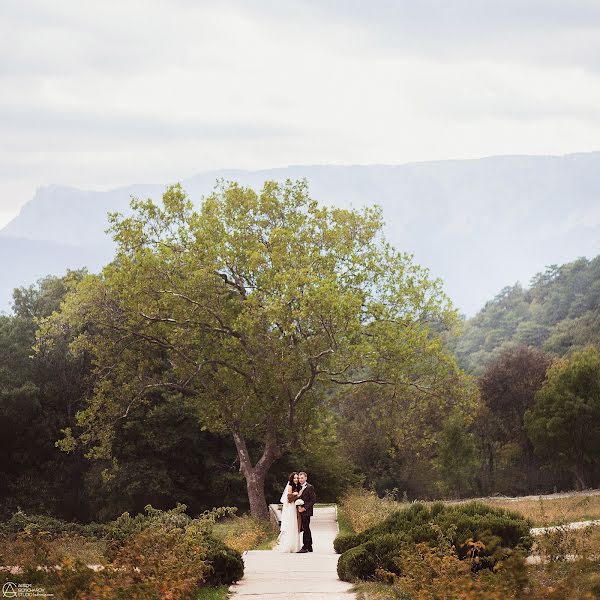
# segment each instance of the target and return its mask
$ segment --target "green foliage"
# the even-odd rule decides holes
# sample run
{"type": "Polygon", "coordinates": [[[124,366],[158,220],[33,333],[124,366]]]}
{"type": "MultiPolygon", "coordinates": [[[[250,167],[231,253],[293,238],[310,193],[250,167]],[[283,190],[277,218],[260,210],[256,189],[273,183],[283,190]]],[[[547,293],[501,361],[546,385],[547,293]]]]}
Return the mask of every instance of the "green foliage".
{"type": "Polygon", "coordinates": [[[273,466],[267,481],[273,501],[278,501],[281,494],[281,482],[286,480],[290,472],[301,470],[308,473],[310,481],[318,491],[319,502],[336,502],[348,488],[359,485],[362,479],[357,472],[356,466],[346,452],[339,440],[335,413],[324,404],[320,409],[320,421],[316,424],[297,440],[297,445],[289,452],[283,455],[273,466]]]}
{"type": "Polygon", "coordinates": [[[345,551],[340,557],[337,564],[338,577],[344,581],[368,580],[374,578],[376,572],[379,568],[389,572],[396,570],[395,563],[396,558],[403,544],[407,542],[404,536],[396,534],[382,534],[371,540],[367,541],[357,546],[352,547],[345,551]]]}
{"type": "Polygon", "coordinates": [[[334,548],[336,553],[341,554],[352,548],[356,547],[356,534],[352,533],[339,533],[334,540],[334,548]]]}
{"type": "Polygon", "coordinates": [[[8,519],[4,521],[0,521],[0,535],[16,535],[21,532],[29,534],[41,533],[55,535],[59,535],[65,533],[77,534],[88,537],[103,537],[106,533],[106,525],[98,523],[91,523],[83,524],[76,522],[68,522],[51,516],[45,515],[29,514],[22,510],[18,510],[8,519]]]}
{"type": "Polygon", "coordinates": [[[73,354],[91,353],[95,365],[93,389],[86,405],[77,412],[77,438],[90,458],[111,459],[116,423],[130,415],[135,404],[152,404],[155,390],[171,390],[193,406],[203,425],[215,432],[229,431],[235,441],[245,479],[261,483],[249,487],[250,506],[256,515],[267,513],[261,486],[272,463],[295,443],[292,434],[303,436],[319,419],[318,408],[333,388],[369,381],[406,391],[427,390],[434,396],[458,376],[458,368],[445,349],[437,332],[452,326],[457,318],[438,280],[431,280],[427,271],[414,264],[411,257],[392,248],[383,238],[381,212],[377,207],[356,211],[323,207],[309,197],[306,182],[267,182],[259,194],[234,183],[222,184],[195,210],[179,185],[167,189],[160,206],[150,201],[131,200],[132,216],[111,215],[111,232],[117,244],[116,258],[97,275],[87,275],[38,331],[37,352],[52,346],[65,330],[71,332],[70,347],[73,354]],[[253,458],[247,446],[253,440],[263,451],[253,458]]]}
{"type": "Polygon", "coordinates": [[[449,337],[448,342],[453,348],[461,365],[470,373],[481,374],[486,364],[507,348],[521,344],[533,346],[562,356],[573,349],[581,349],[589,344],[600,345],[600,256],[590,260],[584,258],[559,266],[553,265],[533,277],[527,290],[518,284],[505,288],[474,317],[465,323],[461,337],[449,337]]]}
{"type": "Polygon", "coordinates": [[[243,577],[244,569],[244,564],[239,551],[230,548],[218,539],[204,537],[206,552],[202,555],[210,564],[212,569],[205,581],[207,585],[214,586],[234,583],[243,577]]]}
{"type": "Polygon", "coordinates": [[[562,484],[560,473],[544,471],[540,459],[536,457],[524,424],[524,413],[534,405],[535,395],[542,386],[552,359],[548,354],[531,347],[519,346],[507,349],[487,364],[485,371],[478,381],[481,397],[482,409],[478,415],[472,428],[476,437],[481,464],[479,475],[482,493],[487,494],[498,492],[511,495],[516,495],[531,492],[543,485],[552,490],[552,485],[562,484]]]}
{"type": "Polygon", "coordinates": [[[525,415],[525,425],[537,453],[551,463],[571,467],[580,487],[586,487],[586,468],[600,464],[600,351],[594,347],[590,347],[556,363],[549,369],[547,381],[536,395],[535,405],[525,415]]]}
{"type": "Polygon", "coordinates": [[[438,448],[438,467],[442,475],[445,487],[450,492],[459,496],[467,494],[473,491],[474,480],[479,468],[479,459],[473,433],[469,431],[463,415],[455,414],[448,419],[441,433],[441,438],[438,448]]]}
{"type": "Polygon", "coordinates": [[[472,421],[477,411],[478,403],[477,389],[472,380],[458,372],[451,376],[438,381],[434,389],[429,388],[423,389],[418,385],[411,389],[390,389],[374,385],[367,385],[349,390],[337,397],[338,435],[342,449],[357,467],[366,484],[382,495],[393,489],[403,490],[411,497],[431,496],[439,492],[436,482],[440,475],[435,469],[435,461],[441,438],[440,434],[451,415],[467,424],[472,421]]]}
{"type": "Polygon", "coordinates": [[[75,410],[83,394],[89,363],[85,356],[76,358],[68,355],[64,336],[57,336],[54,350],[31,357],[38,320],[48,316],[58,308],[68,289],[83,278],[85,271],[70,271],[63,277],[46,277],[27,288],[19,288],[14,291],[13,315],[0,317],[0,429],[7,434],[0,437],[0,473],[3,483],[0,489],[0,514],[7,517],[20,505],[34,512],[47,512],[68,517],[80,506],[81,474],[84,468],[81,454],[66,456],[54,446],[62,428],[73,423],[75,410]]]}
{"type": "Polygon", "coordinates": [[[403,510],[394,513],[384,521],[359,534],[339,536],[334,543],[335,550],[342,553],[338,563],[338,574],[343,580],[367,579],[373,577],[377,568],[399,574],[396,559],[407,544],[425,543],[433,547],[442,544],[450,544],[459,559],[465,559],[471,556],[473,544],[478,543],[478,559],[474,564],[474,569],[493,568],[498,561],[507,559],[514,551],[530,550],[533,541],[529,535],[531,523],[516,513],[488,506],[479,502],[448,506],[440,502],[427,506],[421,503],[415,503],[403,510]]]}

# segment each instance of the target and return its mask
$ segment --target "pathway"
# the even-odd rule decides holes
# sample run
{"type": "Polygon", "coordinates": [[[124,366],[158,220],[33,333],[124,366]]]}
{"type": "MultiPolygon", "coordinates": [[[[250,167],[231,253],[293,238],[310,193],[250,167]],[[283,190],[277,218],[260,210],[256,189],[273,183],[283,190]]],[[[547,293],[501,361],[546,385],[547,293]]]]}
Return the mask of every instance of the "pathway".
{"type": "Polygon", "coordinates": [[[338,532],[335,507],[315,507],[311,523],[311,530],[313,534],[313,553],[291,554],[260,550],[244,552],[245,573],[243,579],[231,587],[232,600],[308,600],[353,600],[355,596],[350,590],[352,585],[338,580],[336,567],[339,556],[334,552],[333,541],[338,532]]]}

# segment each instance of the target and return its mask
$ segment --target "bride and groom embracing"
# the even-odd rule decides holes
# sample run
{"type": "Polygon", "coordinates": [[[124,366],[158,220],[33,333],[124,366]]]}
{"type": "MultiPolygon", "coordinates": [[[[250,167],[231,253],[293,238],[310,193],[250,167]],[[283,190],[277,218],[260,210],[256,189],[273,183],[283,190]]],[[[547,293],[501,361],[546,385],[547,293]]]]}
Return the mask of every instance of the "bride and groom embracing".
{"type": "Polygon", "coordinates": [[[301,553],[312,552],[312,535],[310,529],[310,520],[313,513],[313,507],[316,501],[316,496],[314,488],[307,480],[307,474],[303,472],[294,472],[289,475],[288,481],[279,502],[282,504],[281,529],[276,550],[289,553],[296,552],[301,553]],[[300,532],[302,532],[302,547],[300,547],[300,532]]]}

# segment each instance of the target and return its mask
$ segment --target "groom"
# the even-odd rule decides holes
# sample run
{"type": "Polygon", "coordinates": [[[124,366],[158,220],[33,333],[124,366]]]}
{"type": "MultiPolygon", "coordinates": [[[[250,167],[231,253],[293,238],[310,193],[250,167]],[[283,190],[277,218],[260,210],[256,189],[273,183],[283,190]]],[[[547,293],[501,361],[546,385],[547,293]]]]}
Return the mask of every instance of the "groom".
{"type": "Polygon", "coordinates": [[[298,473],[298,478],[302,491],[301,497],[304,502],[304,504],[298,509],[301,514],[301,522],[303,534],[303,547],[297,552],[300,553],[313,552],[312,543],[312,535],[310,529],[310,519],[313,514],[313,507],[316,501],[316,496],[314,488],[307,480],[307,474],[303,472],[298,473]]]}

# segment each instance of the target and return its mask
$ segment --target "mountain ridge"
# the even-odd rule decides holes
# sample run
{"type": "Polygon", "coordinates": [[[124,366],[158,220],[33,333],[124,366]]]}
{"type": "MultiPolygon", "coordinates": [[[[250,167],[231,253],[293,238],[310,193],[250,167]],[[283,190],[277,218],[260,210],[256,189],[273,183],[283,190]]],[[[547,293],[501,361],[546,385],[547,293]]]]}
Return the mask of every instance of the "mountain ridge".
{"type": "MultiPolygon", "coordinates": [[[[548,264],[568,262],[580,256],[594,257],[600,249],[600,151],[557,156],[502,155],[477,158],[366,165],[294,165],[257,170],[235,169],[212,169],[181,180],[182,185],[197,206],[200,197],[212,192],[217,178],[238,180],[240,184],[259,188],[265,179],[307,178],[312,196],[326,204],[355,208],[376,203],[382,206],[388,239],[399,249],[415,254],[415,261],[429,268],[434,276],[443,278],[448,293],[463,311],[472,314],[509,281],[526,281],[548,264]]],[[[110,260],[115,245],[104,232],[107,226],[106,211],[128,212],[129,195],[158,199],[167,184],[128,184],[104,192],[54,184],[40,187],[33,198],[23,206],[19,214],[0,230],[3,253],[10,252],[9,237],[77,246],[78,251],[69,257],[61,250],[62,262],[57,259],[55,268],[79,268],[84,254],[91,265],[101,265],[110,260]]],[[[0,287],[0,309],[6,307],[13,287],[34,283],[24,275],[44,274],[38,252],[21,241],[18,248],[24,253],[20,270],[3,266],[0,270],[4,288],[0,287]]]]}

